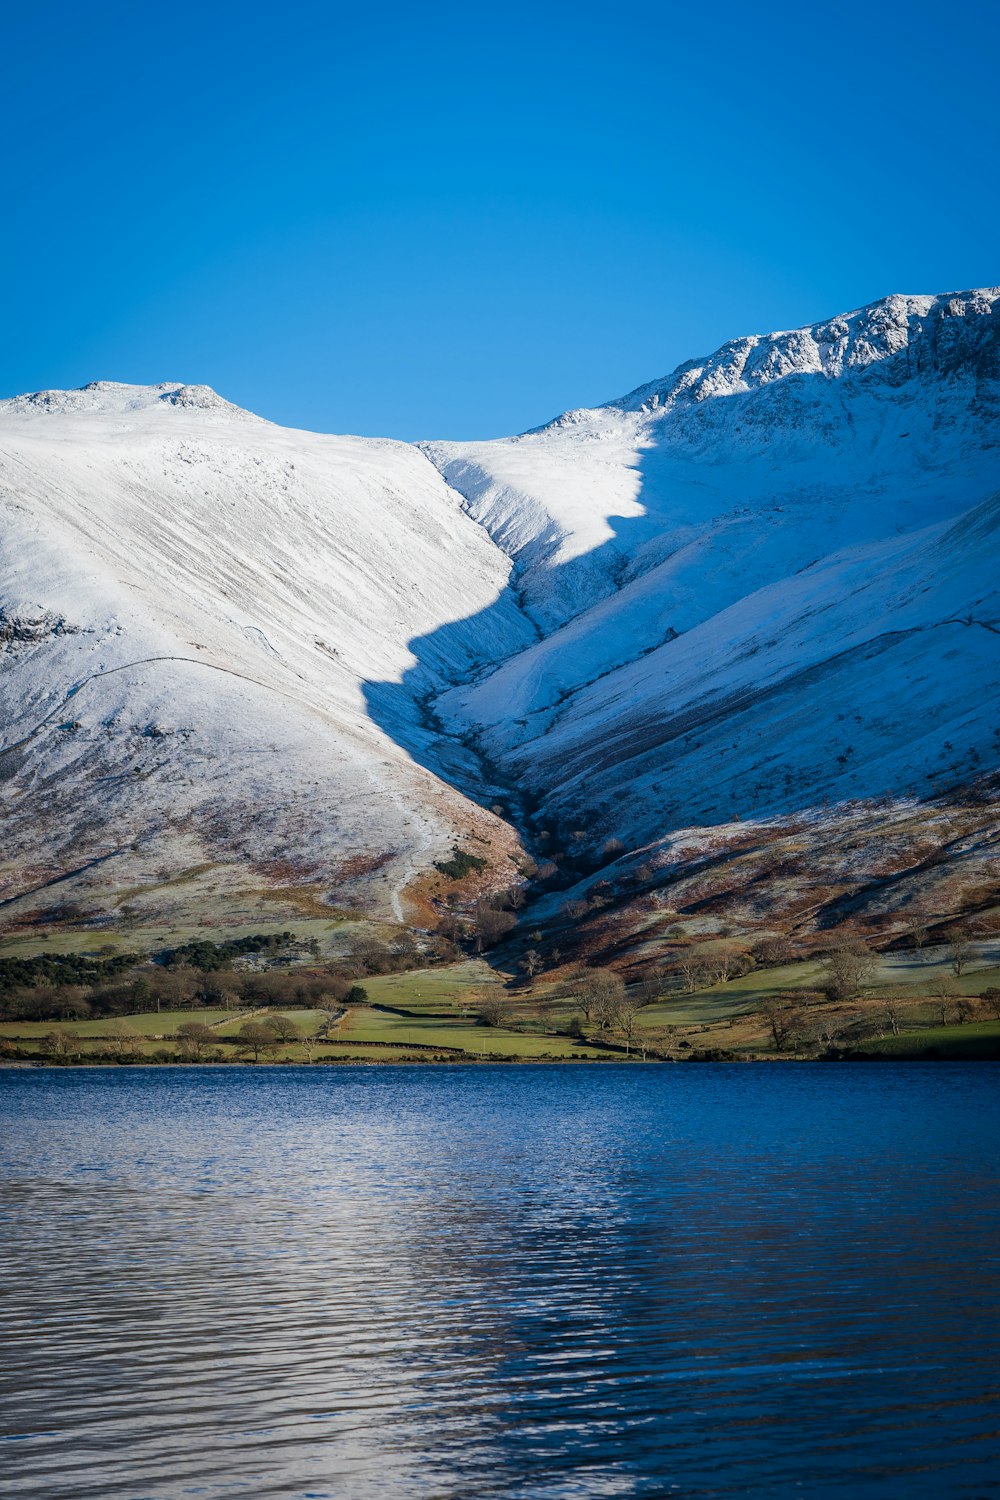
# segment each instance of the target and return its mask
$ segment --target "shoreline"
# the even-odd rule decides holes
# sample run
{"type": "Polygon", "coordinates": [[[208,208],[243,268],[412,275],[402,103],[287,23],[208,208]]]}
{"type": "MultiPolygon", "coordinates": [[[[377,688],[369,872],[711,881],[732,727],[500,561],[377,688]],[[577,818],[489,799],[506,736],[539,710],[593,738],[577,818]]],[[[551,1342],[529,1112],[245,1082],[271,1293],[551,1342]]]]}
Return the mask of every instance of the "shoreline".
{"type": "Polygon", "coordinates": [[[325,1060],[314,1063],[300,1062],[145,1062],[123,1063],[117,1061],[65,1063],[25,1059],[0,1060],[0,1072],[21,1070],[62,1072],[71,1071],[197,1071],[326,1070],[346,1068],[365,1068],[522,1067],[576,1067],[596,1064],[650,1068],[690,1063],[719,1066],[836,1064],[842,1063],[913,1064],[1000,1064],[1000,1056],[951,1056],[920,1054],[909,1056],[858,1052],[836,1056],[779,1056],[713,1057],[694,1053],[684,1058],[634,1058],[606,1056],[587,1058],[540,1058],[501,1056],[493,1058],[401,1059],[350,1058],[325,1060]]]}

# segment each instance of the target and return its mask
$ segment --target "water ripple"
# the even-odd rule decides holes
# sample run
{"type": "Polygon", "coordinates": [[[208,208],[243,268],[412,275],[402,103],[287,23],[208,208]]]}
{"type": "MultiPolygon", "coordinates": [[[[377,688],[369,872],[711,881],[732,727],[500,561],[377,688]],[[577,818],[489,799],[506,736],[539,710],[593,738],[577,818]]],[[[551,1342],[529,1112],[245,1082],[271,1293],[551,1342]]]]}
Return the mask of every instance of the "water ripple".
{"type": "Polygon", "coordinates": [[[4,1247],[1,1311],[4,1482],[19,1500],[169,1500],[181,1496],[321,1500],[709,1496],[983,1497],[1000,1491],[1000,1221],[996,1067],[816,1067],[487,1068],[10,1071],[0,1074],[0,1226],[4,1247]]]}

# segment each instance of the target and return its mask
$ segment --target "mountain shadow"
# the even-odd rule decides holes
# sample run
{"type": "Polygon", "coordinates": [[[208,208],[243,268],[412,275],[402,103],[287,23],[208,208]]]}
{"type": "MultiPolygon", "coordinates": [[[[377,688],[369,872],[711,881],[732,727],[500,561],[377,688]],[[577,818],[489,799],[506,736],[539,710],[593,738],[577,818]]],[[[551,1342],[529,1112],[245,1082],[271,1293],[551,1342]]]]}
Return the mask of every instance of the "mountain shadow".
{"type": "MultiPolygon", "coordinates": [[[[549,568],[554,595],[584,599],[579,613],[543,636],[529,616],[518,567],[493,605],[410,641],[416,662],[400,682],[367,682],[367,712],[412,758],[485,807],[500,802],[523,831],[530,810],[605,837],[628,805],[621,831],[638,843],[672,827],[796,811],[834,799],[937,792],[994,768],[998,746],[987,703],[1000,692],[1000,638],[994,629],[1000,512],[981,503],[996,488],[998,320],[991,312],[958,333],[921,313],[916,334],[891,353],[834,377],[822,368],[794,369],[740,388],[750,363],[745,340],[595,413],[576,413],[524,439],[564,464],[568,484],[596,445],[572,447],[575,432],[600,437],[616,420],[633,435],[640,515],[605,517],[613,535],[595,549],[549,568]],[[470,687],[468,729],[461,739],[445,731],[435,714],[435,697],[456,683],[470,687]],[[974,527],[955,524],[967,512],[981,517],[974,527]]],[[[851,317],[867,339],[878,308],[851,317]]]]}

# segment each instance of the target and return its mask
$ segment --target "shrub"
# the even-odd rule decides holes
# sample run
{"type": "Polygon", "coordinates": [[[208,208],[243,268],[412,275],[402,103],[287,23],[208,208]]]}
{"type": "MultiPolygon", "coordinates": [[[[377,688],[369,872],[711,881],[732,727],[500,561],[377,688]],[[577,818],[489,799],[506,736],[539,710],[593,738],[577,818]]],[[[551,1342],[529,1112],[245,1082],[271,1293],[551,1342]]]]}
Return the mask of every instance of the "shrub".
{"type": "Polygon", "coordinates": [[[471,873],[485,868],[486,860],[478,856],[473,855],[455,845],[453,849],[452,857],[446,861],[434,861],[434,868],[447,877],[453,880],[459,880],[471,873]]]}
{"type": "Polygon", "coordinates": [[[169,967],[185,965],[207,972],[228,968],[233,958],[249,954],[281,952],[296,942],[295,935],[287,931],[280,934],[254,934],[219,944],[206,940],[199,940],[171,949],[165,949],[158,955],[160,962],[169,967]]]}

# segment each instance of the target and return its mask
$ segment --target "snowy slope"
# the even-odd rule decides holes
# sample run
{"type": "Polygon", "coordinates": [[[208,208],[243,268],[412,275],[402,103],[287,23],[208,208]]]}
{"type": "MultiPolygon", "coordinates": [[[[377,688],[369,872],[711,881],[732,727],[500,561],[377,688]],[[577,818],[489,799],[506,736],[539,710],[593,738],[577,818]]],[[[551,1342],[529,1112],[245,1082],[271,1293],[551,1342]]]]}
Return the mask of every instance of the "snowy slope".
{"type": "Polygon", "coordinates": [[[47,868],[139,841],[161,840],[194,828],[210,857],[240,857],[261,868],[285,859],[336,884],[375,865],[378,886],[365,897],[387,906],[412,873],[449,850],[456,834],[491,821],[500,845],[510,846],[508,831],[412,762],[391,731],[420,736],[416,706],[405,694],[389,700],[382,729],[369,717],[362,683],[398,679],[411,667],[419,689],[465,673],[474,657],[504,653],[531,634],[504,587],[509,565],[419,452],[405,445],[285,431],[242,413],[205,389],[104,386],[18,399],[0,406],[0,545],[2,552],[0,687],[3,709],[2,802],[9,891],[24,889],[24,861],[47,868]],[[415,664],[406,642],[468,613],[473,617],[415,664]]]}
{"type": "Polygon", "coordinates": [[[996,507],[985,502],[1000,489],[1000,302],[996,290],[943,298],[892,298],[857,313],[793,333],[740,340],[602,409],[572,413],[524,437],[477,445],[429,444],[426,450],[516,565],[514,585],[546,636],[470,686],[445,692],[435,707],[454,733],[472,733],[495,764],[542,799],[546,813],[637,842],[675,826],[806,805],[818,799],[932,789],[998,763],[993,710],[1000,671],[1000,612],[996,594],[996,507]]]}
{"type": "Polygon", "coordinates": [[[805,330],[737,340],[620,400],[498,443],[411,445],[286,431],[238,410],[204,387],[97,385],[0,402],[0,804],[4,833],[1,901],[111,861],[120,887],[141,864],[145,881],[204,861],[238,868],[246,887],[289,882],[386,915],[404,913],[406,888],[457,840],[485,854],[500,880],[509,878],[516,833],[487,807],[533,801],[540,819],[637,845],[685,828],[893,792],[921,797],[998,767],[1000,455],[1000,294],[994,290],[943,297],[896,297],[805,330]]]}

